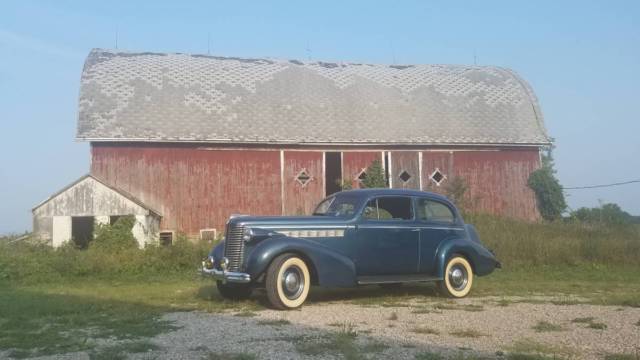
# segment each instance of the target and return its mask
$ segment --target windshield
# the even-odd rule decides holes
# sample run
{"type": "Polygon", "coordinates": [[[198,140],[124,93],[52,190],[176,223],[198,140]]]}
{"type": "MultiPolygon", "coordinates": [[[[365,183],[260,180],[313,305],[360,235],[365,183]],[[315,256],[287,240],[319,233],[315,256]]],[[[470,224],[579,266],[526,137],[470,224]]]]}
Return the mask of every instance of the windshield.
{"type": "Polygon", "coordinates": [[[353,196],[337,195],[325,199],[317,206],[312,215],[343,217],[353,217],[361,204],[361,200],[357,197],[353,196]]]}

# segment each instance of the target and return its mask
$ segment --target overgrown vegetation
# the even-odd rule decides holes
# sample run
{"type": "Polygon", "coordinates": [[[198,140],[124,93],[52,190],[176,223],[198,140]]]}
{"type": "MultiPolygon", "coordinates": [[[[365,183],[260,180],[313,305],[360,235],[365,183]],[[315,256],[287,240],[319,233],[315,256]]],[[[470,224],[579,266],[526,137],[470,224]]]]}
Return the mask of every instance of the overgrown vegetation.
{"type": "Polygon", "coordinates": [[[639,266],[640,250],[640,229],[637,225],[597,226],[574,222],[533,223],[519,220],[502,218],[488,215],[476,215],[466,215],[465,221],[475,225],[483,242],[496,253],[500,261],[507,267],[528,265],[545,266],[594,264],[615,266],[626,265],[639,266]]]}
{"type": "Polygon", "coordinates": [[[528,186],[535,192],[538,209],[544,220],[551,221],[560,219],[567,206],[562,188],[556,176],[552,154],[553,147],[549,147],[546,154],[542,155],[542,164],[541,168],[533,172],[528,179],[528,186]]]}
{"type": "Polygon", "coordinates": [[[18,282],[22,283],[53,282],[66,279],[87,277],[112,279],[163,278],[169,276],[181,276],[188,273],[193,274],[199,267],[199,262],[209,251],[212,244],[204,242],[191,242],[183,236],[178,237],[173,246],[165,247],[153,245],[148,245],[141,250],[131,232],[134,220],[125,216],[112,225],[100,225],[96,230],[95,239],[90,242],[87,249],[81,249],[71,242],[55,249],[47,245],[40,245],[27,242],[0,243],[0,281],[18,282]]]}
{"type": "Polygon", "coordinates": [[[386,177],[381,161],[376,159],[371,164],[365,171],[366,176],[362,180],[362,187],[367,188],[384,188],[388,187],[386,177]]]}

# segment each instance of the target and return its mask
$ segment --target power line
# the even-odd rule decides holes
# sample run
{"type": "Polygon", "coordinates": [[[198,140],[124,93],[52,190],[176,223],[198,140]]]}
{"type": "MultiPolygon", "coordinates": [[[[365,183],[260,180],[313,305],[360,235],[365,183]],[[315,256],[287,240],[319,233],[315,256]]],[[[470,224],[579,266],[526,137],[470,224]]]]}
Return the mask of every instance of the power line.
{"type": "Polygon", "coordinates": [[[615,183],[585,186],[573,187],[563,187],[564,190],[588,189],[610,187],[623,185],[635,183],[640,183],[640,179],[636,179],[638,180],[633,180],[615,183]]]}

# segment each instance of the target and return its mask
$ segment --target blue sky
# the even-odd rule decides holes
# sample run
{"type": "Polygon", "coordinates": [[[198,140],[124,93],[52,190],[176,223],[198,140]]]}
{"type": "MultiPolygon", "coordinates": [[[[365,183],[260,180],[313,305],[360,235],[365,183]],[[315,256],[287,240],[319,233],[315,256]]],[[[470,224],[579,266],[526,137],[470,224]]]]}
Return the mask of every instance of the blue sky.
{"type": "MultiPolygon", "coordinates": [[[[640,179],[640,1],[467,1],[317,1],[266,2],[176,1],[11,1],[4,0],[0,8],[0,233],[20,232],[31,228],[31,208],[51,194],[89,171],[89,146],[74,140],[79,79],[84,59],[92,47],[114,48],[117,34],[119,49],[132,50],[206,53],[208,36],[211,53],[230,56],[292,58],[383,63],[440,63],[473,64],[475,55],[478,63],[512,68],[530,82],[539,97],[549,132],[557,141],[555,154],[559,178],[565,187],[640,179]]],[[[631,213],[640,215],[640,184],[610,188],[567,192],[570,207],[597,206],[599,202],[615,202],[631,213]]]]}

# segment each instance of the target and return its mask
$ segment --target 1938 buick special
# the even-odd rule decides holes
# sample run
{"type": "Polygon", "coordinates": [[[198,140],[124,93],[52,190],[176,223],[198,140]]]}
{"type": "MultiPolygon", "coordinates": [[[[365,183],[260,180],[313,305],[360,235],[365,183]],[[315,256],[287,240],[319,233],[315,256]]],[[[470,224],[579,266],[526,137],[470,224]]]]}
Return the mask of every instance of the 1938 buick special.
{"type": "Polygon", "coordinates": [[[255,287],[264,287],[271,305],[278,309],[293,309],[303,304],[312,285],[331,287],[353,287],[361,285],[435,281],[445,295],[456,298],[465,297],[472,287],[474,276],[487,275],[500,265],[491,251],[482,245],[473,225],[465,224],[455,206],[443,196],[422,191],[382,189],[363,189],[339,192],[324,199],[317,207],[312,216],[281,217],[257,217],[243,216],[233,217],[228,221],[224,241],[213,248],[208,257],[203,262],[202,273],[216,279],[220,294],[225,298],[238,299],[247,298],[255,287]]]}

